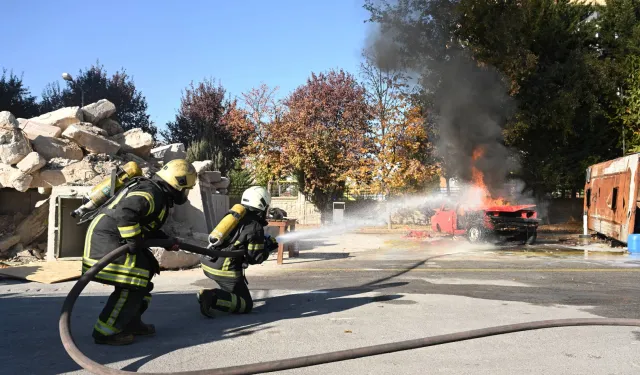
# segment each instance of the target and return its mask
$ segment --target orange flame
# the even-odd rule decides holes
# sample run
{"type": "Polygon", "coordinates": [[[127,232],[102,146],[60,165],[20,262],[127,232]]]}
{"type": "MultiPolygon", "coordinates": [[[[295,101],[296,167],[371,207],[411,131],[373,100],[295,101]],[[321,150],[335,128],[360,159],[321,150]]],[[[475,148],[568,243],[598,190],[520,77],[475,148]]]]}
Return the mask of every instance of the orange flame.
{"type": "Polygon", "coordinates": [[[478,146],[473,152],[472,159],[474,163],[472,167],[472,182],[475,187],[481,190],[483,199],[482,204],[483,207],[500,206],[511,205],[505,198],[500,197],[493,199],[484,181],[484,176],[482,172],[475,166],[475,162],[484,155],[485,150],[482,146],[478,146]]]}

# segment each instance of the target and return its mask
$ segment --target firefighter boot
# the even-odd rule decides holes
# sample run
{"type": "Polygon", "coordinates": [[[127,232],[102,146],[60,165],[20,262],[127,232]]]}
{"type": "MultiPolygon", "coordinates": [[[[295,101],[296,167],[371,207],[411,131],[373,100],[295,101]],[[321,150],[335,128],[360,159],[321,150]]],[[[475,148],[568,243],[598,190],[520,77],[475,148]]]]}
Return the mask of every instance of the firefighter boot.
{"type": "Polygon", "coordinates": [[[156,333],[155,326],[152,324],[144,324],[139,316],[133,319],[126,327],[124,331],[131,334],[135,336],[139,336],[152,335],[156,333]]]}
{"type": "Polygon", "coordinates": [[[119,346],[131,344],[134,342],[134,337],[131,333],[125,332],[121,332],[117,334],[107,336],[100,334],[94,332],[93,337],[96,344],[104,345],[119,346]]]}
{"type": "Polygon", "coordinates": [[[200,312],[205,316],[209,318],[215,318],[218,312],[211,306],[214,306],[217,299],[215,292],[211,289],[202,289],[197,292],[197,297],[200,307],[200,312]]]}

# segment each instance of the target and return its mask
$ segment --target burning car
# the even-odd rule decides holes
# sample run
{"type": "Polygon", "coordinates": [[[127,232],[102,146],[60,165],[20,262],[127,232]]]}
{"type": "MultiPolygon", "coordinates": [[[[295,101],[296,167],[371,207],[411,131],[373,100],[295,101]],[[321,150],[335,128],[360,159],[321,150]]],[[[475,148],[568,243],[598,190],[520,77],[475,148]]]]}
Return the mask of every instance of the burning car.
{"type": "Polygon", "coordinates": [[[536,242],[539,220],[534,205],[501,205],[470,208],[465,208],[461,203],[454,207],[447,203],[437,208],[431,219],[432,229],[437,232],[455,235],[466,236],[471,243],[476,243],[493,239],[519,241],[528,244],[532,244],[536,242]]]}

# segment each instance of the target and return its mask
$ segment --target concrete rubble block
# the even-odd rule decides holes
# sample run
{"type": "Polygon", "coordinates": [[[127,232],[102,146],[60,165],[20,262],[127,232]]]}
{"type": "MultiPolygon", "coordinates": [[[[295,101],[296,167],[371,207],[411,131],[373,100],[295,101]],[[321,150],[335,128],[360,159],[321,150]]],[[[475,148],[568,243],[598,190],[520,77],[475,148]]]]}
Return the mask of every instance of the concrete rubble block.
{"type": "Polygon", "coordinates": [[[32,120],[18,119],[20,125],[19,126],[25,134],[29,140],[34,140],[38,136],[44,136],[48,137],[59,138],[62,133],[62,129],[58,127],[49,125],[32,120]]]}
{"type": "Polygon", "coordinates": [[[0,161],[3,163],[13,165],[19,162],[28,154],[32,151],[29,141],[23,133],[22,130],[16,127],[17,128],[5,129],[0,129],[0,161]]]}
{"type": "Polygon", "coordinates": [[[143,158],[149,157],[154,142],[151,134],[144,132],[141,128],[137,128],[126,131],[125,133],[117,135],[111,138],[122,146],[122,150],[126,152],[133,153],[143,158]]]}
{"type": "Polygon", "coordinates": [[[62,108],[52,112],[47,113],[37,117],[30,119],[40,123],[61,128],[63,132],[69,125],[74,124],[79,122],[83,122],[84,117],[83,112],[80,107],[68,107],[62,108]]]}
{"type": "MultiPolygon", "coordinates": [[[[41,174],[42,169],[39,170],[31,173],[31,175],[33,178],[30,184],[30,188],[37,188],[38,190],[43,189],[51,188],[52,185],[42,179],[41,174]]],[[[46,168],[46,165],[45,167],[42,168],[46,168]]]]}
{"type": "Polygon", "coordinates": [[[46,165],[47,160],[39,154],[34,151],[29,153],[29,154],[17,164],[17,168],[21,171],[25,173],[30,174],[38,170],[46,165]]]}
{"type": "Polygon", "coordinates": [[[41,179],[52,186],[56,186],[71,183],[85,183],[95,178],[98,175],[89,161],[83,160],[67,166],[61,169],[42,169],[40,172],[41,179]]]}
{"type": "Polygon", "coordinates": [[[70,126],[74,126],[95,135],[99,135],[102,136],[107,137],[108,135],[107,131],[91,123],[87,122],[80,122],[82,123],[78,123],[70,125],[70,126]]]}
{"type": "Polygon", "coordinates": [[[225,177],[222,177],[220,181],[215,183],[212,183],[212,187],[218,189],[226,189],[229,187],[230,183],[230,179],[225,177]]]}
{"type": "Polygon", "coordinates": [[[82,150],[79,145],[69,140],[42,136],[37,136],[32,142],[33,148],[43,157],[48,160],[56,158],[60,158],[72,160],[82,160],[83,156],[84,156],[82,150]]]}
{"type": "Polygon", "coordinates": [[[152,247],[151,250],[154,256],[159,262],[161,269],[166,270],[171,270],[191,268],[199,264],[200,262],[200,256],[182,251],[169,251],[162,248],[152,247]]]}
{"type": "Polygon", "coordinates": [[[186,159],[186,152],[184,144],[180,143],[173,144],[166,145],[154,148],[151,151],[152,156],[166,163],[172,160],[179,159],[186,159]]]}
{"type": "Polygon", "coordinates": [[[108,136],[112,136],[123,133],[125,131],[122,127],[117,121],[110,119],[107,118],[100,121],[97,124],[98,127],[106,131],[108,136]]]}
{"type": "Polygon", "coordinates": [[[120,144],[107,138],[104,136],[96,133],[102,132],[106,135],[105,131],[94,126],[86,126],[87,122],[82,124],[74,124],[69,126],[61,135],[65,138],[71,139],[91,153],[112,155],[117,153],[120,149],[120,144]]]}
{"type": "Polygon", "coordinates": [[[16,168],[11,175],[12,187],[17,190],[21,192],[26,192],[30,188],[33,178],[33,176],[29,174],[23,172],[16,168]]]}
{"type": "Polygon", "coordinates": [[[0,188],[7,187],[12,187],[12,183],[11,178],[13,173],[16,168],[15,168],[10,165],[6,164],[0,162],[0,188]]]}
{"type": "Polygon", "coordinates": [[[10,130],[14,128],[18,128],[19,127],[19,123],[13,115],[8,111],[1,111],[0,114],[0,129],[3,129],[10,130]]]}
{"type": "Polygon", "coordinates": [[[37,202],[36,207],[17,227],[15,232],[20,238],[20,242],[25,245],[29,245],[47,231],[48,225],[47,220],[49,213],[49,199],[37,202]]]}
{"type": "Polygon", "coordinates": [[[211,184],[214,184],[219,182],[223,180],[222,179],[221,172],[217,171],[204,171],[200,172],[199,177],[203,180],[211,184]]]}
{"type": "Polygon", "coordinates": [[[114,104],[109,101],[105,99],[102,99],[97,102],[92,103],[83,107],[82,108],[84,119],[86,121],[96,124],[100,121],[111,116],[116,113],[116,108],[114,104]]]}
{"type": "Polygon", "coordinates": [[[196,170],[199,176],[202,172],[210,171],[213,169],[214,165],[213,161],[209,160],[204,160],[206,161],[196,161],[192,162],[192,164],[196,170]]]}
{"type": "Polygon", "coordinates": [[[6,253],[12,247],[20,242],[20,237],[17,235],[8,235],[10,236],[5,236],[1,238],[0,239],[0,256],[5,255],[2,253],[6,253]]]}

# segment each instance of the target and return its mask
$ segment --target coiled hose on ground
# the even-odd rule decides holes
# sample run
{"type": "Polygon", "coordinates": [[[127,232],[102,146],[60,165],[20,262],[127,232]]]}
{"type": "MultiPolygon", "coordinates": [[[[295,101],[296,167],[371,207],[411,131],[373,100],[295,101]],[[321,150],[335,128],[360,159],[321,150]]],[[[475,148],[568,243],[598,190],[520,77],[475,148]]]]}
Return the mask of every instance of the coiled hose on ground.
{"type": "MultiPolygon", "coordinates": [[[[595,318],[591,319],[563,319],[538,321],[499,326],[410,340],[377,345],[288,359],[213,369],[166,373],[144,373],[152,375],[239,375],[264,373],[311,366],[352,359],[467,340],[523,331],[549,328],[583,326],[640,326],[640,319],[618,319],[595,318]]],[[[82,291],[95,275],[111,262],[124,254],[128,250],[126,245],[114,250],[99,261],[80,278],[69,293],[63,304],[62,311],[59,321],[60,336],[65,349],[70,356],[77,364],[94,374],[101,375],[114,375],[135,374],[137,373],[115,369],[102,365],[90,359],[79,350],[74,341],[71,332],[71,315],[74,304],[82,291]]],[[[230,252],[214,251],[183,243],[179,246],[184,250],[202,255],[224,257],[236,257],[243,256],[238,252],[230,252]]],[[[151,247],[169,247],[166,242],[146,243],[151,247]]]]}

